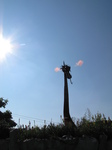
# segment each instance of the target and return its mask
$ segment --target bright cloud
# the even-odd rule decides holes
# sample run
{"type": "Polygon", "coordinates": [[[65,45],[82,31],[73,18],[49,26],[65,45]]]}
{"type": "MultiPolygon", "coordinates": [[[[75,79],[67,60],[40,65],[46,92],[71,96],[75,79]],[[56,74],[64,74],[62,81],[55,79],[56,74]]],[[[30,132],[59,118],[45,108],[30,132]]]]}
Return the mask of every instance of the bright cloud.
{"type": "Polygon", "coordinates": [[[56,72],[60,71],[60,68],[56,67],[55,69],[55,73],[56,72]]]}
{"type": "Polygon", "coordinates": [[[76,66],[82,66],[84,62],[81,60],[79,60],[76,64],[76,66]]]}

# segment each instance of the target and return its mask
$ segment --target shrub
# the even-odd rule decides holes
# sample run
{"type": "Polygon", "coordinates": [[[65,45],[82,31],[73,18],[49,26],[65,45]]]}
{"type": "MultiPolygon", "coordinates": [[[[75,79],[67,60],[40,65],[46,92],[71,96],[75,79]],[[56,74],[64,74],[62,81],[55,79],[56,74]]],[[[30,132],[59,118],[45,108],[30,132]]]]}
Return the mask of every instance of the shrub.
{"type": "MultiPolygon", "coordinates": [[[[12,119],[12,113],[8,110],[4,111],[6,112],[1,112],[0,110],[0,139],[3,139],[9,137],[9,134],[10,128],[16,126],[16,124],[12,119]]],[[[0,98],[0,108],[3,108],[1,107],[5,108],[5,107],[8,102],[8,100],[6,99],[0,98]]]]}

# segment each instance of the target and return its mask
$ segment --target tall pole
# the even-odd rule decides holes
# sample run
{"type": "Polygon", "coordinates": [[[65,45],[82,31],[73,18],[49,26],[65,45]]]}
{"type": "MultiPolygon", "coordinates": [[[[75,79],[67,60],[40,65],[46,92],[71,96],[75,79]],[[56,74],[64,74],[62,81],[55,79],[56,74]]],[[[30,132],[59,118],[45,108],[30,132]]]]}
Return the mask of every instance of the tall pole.
{"type": "Polygon", "coordinates": [[[72,120],[70,116],[69,109],[69,97],[68,88],[68,84],[67,79],[70,79],[70,81],[72,77],[70,73],[69,74],[70,68],[70,66],[66,65],[65,64],[63,61],[63,66],[61,68],[64,73],[64,109],[63,107],[64,120],[65,126],[75,126],[75,125],[72,120]]]}
{"type": "Polygon", "coordinates": [[[64,115],[64,119],[67,120],[69,117],[70,119],[69,108],[69,98],[68,87],[67,76],[65,72],[64,75],[64,110],[63,108],[64,112],[63,111],[64,115]]]}

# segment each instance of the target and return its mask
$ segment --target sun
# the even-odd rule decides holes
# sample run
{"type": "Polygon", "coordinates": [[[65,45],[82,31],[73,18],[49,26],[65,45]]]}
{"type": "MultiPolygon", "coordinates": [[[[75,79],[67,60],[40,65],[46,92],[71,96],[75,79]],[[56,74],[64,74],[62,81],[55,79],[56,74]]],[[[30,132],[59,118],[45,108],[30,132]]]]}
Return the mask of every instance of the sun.
{"type": "Polygon", "coordinates": [[[2,60],[6,59],[6,57],[7,55],[12,53],[13,47],[12,43],[11,45],[11,40],[9,37],[8,39],[4,38],[2,32],[0,32],[0,61],[4,61],[2,60]]]}

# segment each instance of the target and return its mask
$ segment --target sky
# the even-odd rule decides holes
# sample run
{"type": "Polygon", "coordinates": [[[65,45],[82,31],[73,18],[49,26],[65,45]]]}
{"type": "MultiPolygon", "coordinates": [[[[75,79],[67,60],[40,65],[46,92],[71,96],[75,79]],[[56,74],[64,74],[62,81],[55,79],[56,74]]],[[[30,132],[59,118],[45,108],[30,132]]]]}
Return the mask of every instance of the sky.
{"type": "Polygon", "coordinates": [[[9,0],[0,0],[0,25],[4,38],[11,38],[11,43],[14,47],[13,48],[12,53],[6,55],[5,59],[0,62],[0,97],[2,97],[9,100],[5,110],[11,110],[13,119],[18,125],[20,120],[20,124],[28,124],[29,120],[33,126],[35,120],[36,125],[42,125],[45,123],[44,119],[48,123],[52,122],[57,123],[61,123],[60,114],[63,118],[64,88],[64,75],[61,70],[55,71],[56,68],[60,68],[64,60],[66,64],[71,66],[72,85],[68,79],[69,95],[69,105],[71,118],[79,118],[83,117],[88,107],[93,115],[98,112],[112,119],[112,0],[98,0],[9,0]]]}

